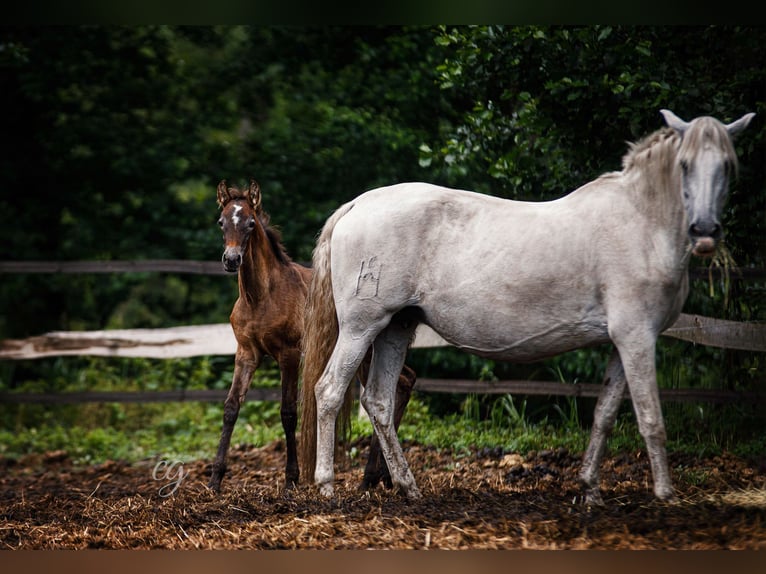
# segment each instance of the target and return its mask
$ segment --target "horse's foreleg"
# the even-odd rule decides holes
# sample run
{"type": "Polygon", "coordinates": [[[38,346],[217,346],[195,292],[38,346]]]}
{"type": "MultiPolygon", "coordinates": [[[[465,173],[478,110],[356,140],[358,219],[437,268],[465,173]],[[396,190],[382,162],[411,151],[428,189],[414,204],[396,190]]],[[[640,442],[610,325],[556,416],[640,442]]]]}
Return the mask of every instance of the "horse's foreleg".
{"type": "Polygon", "coordinates": [[[209,487],[216,492],[220,491],[221,482],[227,469],[226,458],[235,424],[237,420],[241,405],[244,401],[254,373],[258,366],[260,358],[238,347],[235,357],[235,368],[230,389],[224,404],[223,421],[222,431],[217,453],[213,464],[209,487]]]}
{"type": "MultiPolygon", "coordinates": [[[[377,433],[373,432],[370,445],[368,461],[365,468],[361,488],[365,490],[374,488],[381,481],[390,489],[393,485],[391,476],[380,448],[380,444],[377,433]]],[[[394,427],[398,430],[399,426],[412,392],[416,379],[416,374],[411,368],[405,365],[402,370],[397,382],[394,415],[394,427]]]]}
{"type": "Polygon", "coordinates": [[[361,397],[362,404],[367,411],[375,430],[390,473],[392,484],[402,489],[410,500],[419,499],[421,495],[405,458],[397,437],[394,412],[396,387],[404,362],[411,334],[411,329],[392,323],[378,335],[373,345],[374,350],[370,377],[361,397]]]}
{"type": "Polygon", "coordinates": [[[286,439],[286,446],[287,456],[285,472],[286,487],[291,488],[299,483],[299,469],[297,457],[296,432],[298,415],[297,413],[298,377],[300,358],[300,351],[296,349],[287,352],[280,356],[279,363],[281,374],[281,385],[282,393],[280,414],[282,424],[286,439]]]}
{"type": "Polygon", "coordinates": [[[623,398],[626,385],[626,380],[619,354],[615,349],[607,366],[604,380],[605,386],[600,394],[595,408],[593,425],[590,440],[584,456],[580,477],[585,489],[585,503],[593,505],[603,505],[599,484],[599,468],[605,452],[607,439],[613,428],[620,405],[623,398]]]}
{"type": "Polygon", "coordinates": [[[666,441],[666,434],[656,378],[655,351],[656,338],[645,337],[618,346],[640,432],[645,441],[653,477],[655,495],[659,500],[675,501],[676,497],[671,481],[665,445],[666,441]]]}

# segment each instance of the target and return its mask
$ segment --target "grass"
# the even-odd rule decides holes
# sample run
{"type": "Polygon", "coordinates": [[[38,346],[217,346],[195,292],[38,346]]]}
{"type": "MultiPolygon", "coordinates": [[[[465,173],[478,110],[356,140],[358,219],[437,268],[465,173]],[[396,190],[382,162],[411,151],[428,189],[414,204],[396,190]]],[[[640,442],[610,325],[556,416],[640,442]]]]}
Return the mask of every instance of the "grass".
{"type": "MultiPolygon", "coordinates": [[[[222,403],[179,403],[151,404],[22,405],[0,404],[0,456],[12,458],[65,450],[76,465],[98,464],[107,460],[135,461],[160,458],[177,460],[212,459],[217,448],[222,422],[222,403]]],[[[483,448],[499,448],[524,454],[533,450],[565,448],[574,453],[583,452],[588,442],[592,404],[570,399],[528,401],[522,397],[461,395],[458,409],[437,414],[430,406],[434,395],[414,393],[399,430],[400,439],[466,453],[483,448]]],[[[231,378],[232,360],[212,357],[173,361],[86,359],[57,359],[43,369],[43,376],[11,384],[8,369],[0,372],[2,390],[63,392],[77,390],[162,390],[178,388],[228,388],[231,378]]],[[[744,457],[762,457],[766,449],[766,439],[760,431],[764,421],[740,405],[664,405],[669,451],[705,456],[728,451],[744,457]]],[[[250,401],[244,403],[232,439],[232,445],[262,446],[283,438],[278,403],[250,401]]],[[[609,442],[610,452],[631,451],[644,448],[629,402],[624,404],[609,442]]],[[[279,386],[278,373],[272,364],[259,370],[253,385],[279,386]]],[[[371,434],[372,428],[365,417],[353,420],[351,440],[371,434]]]]}

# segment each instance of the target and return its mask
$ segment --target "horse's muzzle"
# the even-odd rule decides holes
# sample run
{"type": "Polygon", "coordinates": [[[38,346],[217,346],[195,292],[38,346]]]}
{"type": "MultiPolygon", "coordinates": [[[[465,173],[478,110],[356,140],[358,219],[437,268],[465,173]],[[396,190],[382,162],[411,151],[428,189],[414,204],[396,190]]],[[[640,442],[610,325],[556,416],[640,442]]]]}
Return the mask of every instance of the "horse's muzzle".
{"type": "Polygon", "coordinates": [[[693,245],[692,252],[695,256],[702,257],[710,257],[716,252],[717,241],[711,237],[702,237],[692,241],[693,245]]]}
{"type": "Polygon", "coordinates": [[[702,222],[696,222],[689,226],[689,236],[692,242],[692,253],[697,256],[702,257],[710,257],[715,253],[718,242],[723,235],[721,225],[713,221],[706,221],[702,222]]]}

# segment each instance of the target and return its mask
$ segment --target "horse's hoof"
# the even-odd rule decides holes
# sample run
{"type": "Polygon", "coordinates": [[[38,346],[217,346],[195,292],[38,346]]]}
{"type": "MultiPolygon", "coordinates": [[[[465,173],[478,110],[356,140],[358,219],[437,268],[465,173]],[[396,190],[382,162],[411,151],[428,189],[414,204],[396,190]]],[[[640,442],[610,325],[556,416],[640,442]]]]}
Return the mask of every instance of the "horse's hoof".
{"type": "Polygon", "coordinates": [[[674,492],[669,494],[665,494],[662,496],[657,495],[657,499],[663,503],[670,505],[679,505],[681,501],[674,492]]]}
{"type": "Polygon", "coordinates": [[[598,488],[593,488],[586,491],[583,502],[585,506],[600,507],[604,507],[605,504],[598,488]]]}
{"type": "Polygon", "coordinates": [[[334,490],[332,485],[330,484],[321,484],[323,485],[319,485],[319,491],[321,495],[327,498],[329,498],[333,496],[334,490]]]}
{"type": "Polygon", "coordinates": [[[411,491],[407,492],[407,499],[412,502],[419,501],[423,499],[422,495],[418,489],[413,490],[415,491],[411,491]]]}
{"type": "Polygon", "coordinates": [[[408,501],[418,501],[424,499],[420,491],[416,485],[412,484],[405,487],[404,485],[399,485],[398,490],[404,493],[408,501]]]}

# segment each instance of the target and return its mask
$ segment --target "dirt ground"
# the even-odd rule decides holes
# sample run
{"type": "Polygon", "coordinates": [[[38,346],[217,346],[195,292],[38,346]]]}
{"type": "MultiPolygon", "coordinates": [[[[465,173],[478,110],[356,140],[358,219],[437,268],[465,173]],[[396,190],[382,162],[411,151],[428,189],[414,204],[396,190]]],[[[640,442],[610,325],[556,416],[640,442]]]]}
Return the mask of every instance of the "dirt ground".
{"type": "Polygon", "coordinates": [[[581,458],[562,450],[520,454],[486,449],[462,456],[414,444],[403,445],[424,498],[414,503],[383,487],[367,493],[358,491],[367,444],[357,444],[361,455],[338,473],[335,497],[321,499],[313,487],[304,485],[288,491],[283,488],[284,443],[277,442],[262,448],[238,447],[231,450],[229,470],[218,496],[206,488],[210,459],[183,464],[184,480],[174,484],[179,468],[157,467],[155,461],[132,464],[114,461],[87,468],[75,468],[64,451],[18,460],[0,460],[0,547],[6,549],[368,549],[766,549],[766,465],[727,455],[708,459],[669,454],[673,479],[681,501],[673,505],[653,501],[648,461],[642,451],[606,459],[602,468],[604,507],[588,508],[582,504],[576,478],[581,458]]]}

